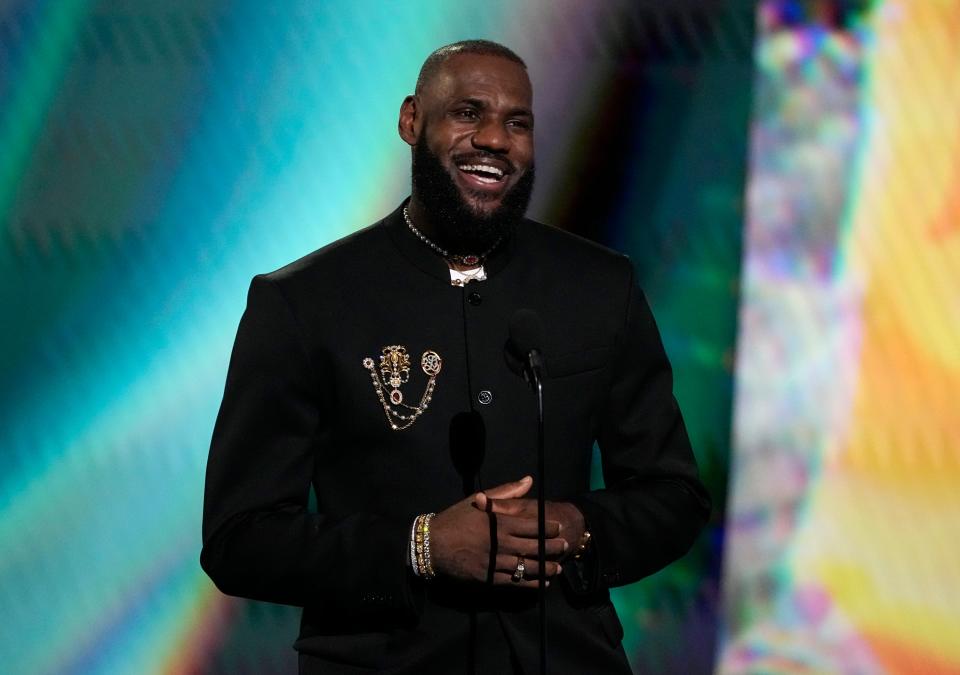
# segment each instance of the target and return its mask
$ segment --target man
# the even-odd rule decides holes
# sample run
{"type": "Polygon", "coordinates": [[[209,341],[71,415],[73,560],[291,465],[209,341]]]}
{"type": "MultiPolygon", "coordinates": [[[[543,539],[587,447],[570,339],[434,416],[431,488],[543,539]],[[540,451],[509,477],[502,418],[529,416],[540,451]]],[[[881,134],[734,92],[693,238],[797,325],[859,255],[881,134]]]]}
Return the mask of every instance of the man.
{"type": "Polygon", "coordinates": [[[537,592],[533,589],[542,573],[551,583],[546,595],[550,673],[629,673],[608,589],[648,575],[685,553],[706,520],[709,506],[672,392],[672,376],[653,320],[625,257],[524,218],[534,177],[532,90],[523,61],[505,46],[469,40],[433,52],[400,110],[399,134],[412,148],[412,197],[385,219],[276,272],[254,278],[236,341],[208,461],[202,566],[225,593],[304,607],[297,643],[303,673],[534,673],[538,666],[537,592]],[[546,566],[537,564],[536,504],[531,491],[536,455],[536,406],[526,383],[509,368],[504,350],[511,318],[520,307],[535,310],[544,325],[547,483],[546,566]],[[606,489],[590,492],[589,478],[593,441],[601,448],[606,489]],[[316,513],[307,508],[311,484],[316,495],[316,513]]]}

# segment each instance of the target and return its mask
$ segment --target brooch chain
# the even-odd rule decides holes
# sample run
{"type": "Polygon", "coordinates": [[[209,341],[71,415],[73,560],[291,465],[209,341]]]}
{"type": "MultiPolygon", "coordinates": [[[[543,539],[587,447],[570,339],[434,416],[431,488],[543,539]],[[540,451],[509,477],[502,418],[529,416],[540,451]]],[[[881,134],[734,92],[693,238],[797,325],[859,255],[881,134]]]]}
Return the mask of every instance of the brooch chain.
{"type": "Polygon", "coordinates": [[[442,367],[442,360],[437,352],[430,350],[423,352],[420,364],[423,371],[429,378],[423,394],[417,405],[409,405],[405,403],[400,387],[409,381],[410,373],[410,357],[403,345],[391,345],[383,348],[378,369],[372,357],[364,358],[362,364],[369,372],[374,389],[383,409],[391,428],[396,431],[408,428],[427,410],[436,386],[436,378],[442,367]],[[408,413],[400,412],[394,407],[405,409],[408,413]]]}

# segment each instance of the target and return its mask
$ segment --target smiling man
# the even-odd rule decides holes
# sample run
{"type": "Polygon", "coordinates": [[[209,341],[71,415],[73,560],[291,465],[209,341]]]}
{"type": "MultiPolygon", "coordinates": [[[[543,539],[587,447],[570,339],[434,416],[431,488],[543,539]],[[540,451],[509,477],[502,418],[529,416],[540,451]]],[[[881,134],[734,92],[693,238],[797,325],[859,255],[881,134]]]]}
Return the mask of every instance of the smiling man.
{"type": "Polygon", "coordinates": [[[301,673],[535,673],[538,667],[537,579],[546,577],[550,673],[629,673],[608,589],[649,575],[686,552],[708,516],[709,506],[672,391],[672,376],[653,320],[626,257],[525,218],[534,180],[532,87],[523,60],[504,46],[477,39],[442,47],[426,59],[415,89],[400,107],[399,134],[412,148],[412,197],[380,222],[252,282],[235,345],[208,461],[201,564],[222,591],[232,594],[304,607],[298,649],[301,673]],[[505,353],[511,317],[521,308],[533,309],[548,329],[540,346],[545,362],[547,494],[546,565],[538,565],[536,503],[530,498],[536,459],[536,413],[530,392],[505,353]],[[605,489],[589,490],[593,443],[602,453],[605,489]],[[308,507],[312,486],[317,508],[308,507]]]}
{"type": "Polygon", "coordinates": [[[476,267],[479,258],[520,221],[526,210],[534,186],[532,89],[522,60],[506,51],[467,52],[453,47],[430,56],[417,83],[416,95],[406,97],[400,111],[399,135],[413,147],[413,194],[409,206],[409,217],[433,237],[434,241],[455,256],[474,256],[464,262],[454,257],[455,267],[476,267]]]}

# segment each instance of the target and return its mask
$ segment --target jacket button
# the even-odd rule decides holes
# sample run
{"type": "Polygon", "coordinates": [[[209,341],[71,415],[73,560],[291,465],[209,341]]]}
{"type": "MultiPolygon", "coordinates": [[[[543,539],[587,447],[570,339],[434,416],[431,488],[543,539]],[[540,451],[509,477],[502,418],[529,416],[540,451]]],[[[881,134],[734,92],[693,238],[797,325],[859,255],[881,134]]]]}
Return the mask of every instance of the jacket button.
{"type": "Polygon", "coordinates": [[[487,390],[481,390],[478,394],[477,398],[479,403],[483,405],[489,405],[493,399],[493,395],[491,391],[487,390]]]}
{"type": "Polygon", "coordinates": [[[474,306],[480,305],[482,301],[482,297],[479,292],[473,291],[468,295],[467,299],[470,304],[474,306]]]}

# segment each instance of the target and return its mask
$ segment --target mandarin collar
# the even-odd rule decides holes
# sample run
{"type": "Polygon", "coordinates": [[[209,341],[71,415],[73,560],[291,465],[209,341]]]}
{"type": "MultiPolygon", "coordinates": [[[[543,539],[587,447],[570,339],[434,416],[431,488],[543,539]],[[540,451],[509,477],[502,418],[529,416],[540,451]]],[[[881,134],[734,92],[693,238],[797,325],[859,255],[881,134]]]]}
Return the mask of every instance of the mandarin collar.
{"type": "MultiPolygon", "coordinates": [[[[403,208],[408,203],[409,198],[382,221],[394,244],[408,261],[429,275],[450,284],[449,267],[445,259],[417,237],[408,227],[403,216],[403,208]]],[[[503,270],[514,253],[516,242],[516,234],[512,232],[487,258],[484,263],[484,270],[489,278],[503,270]]]]}

